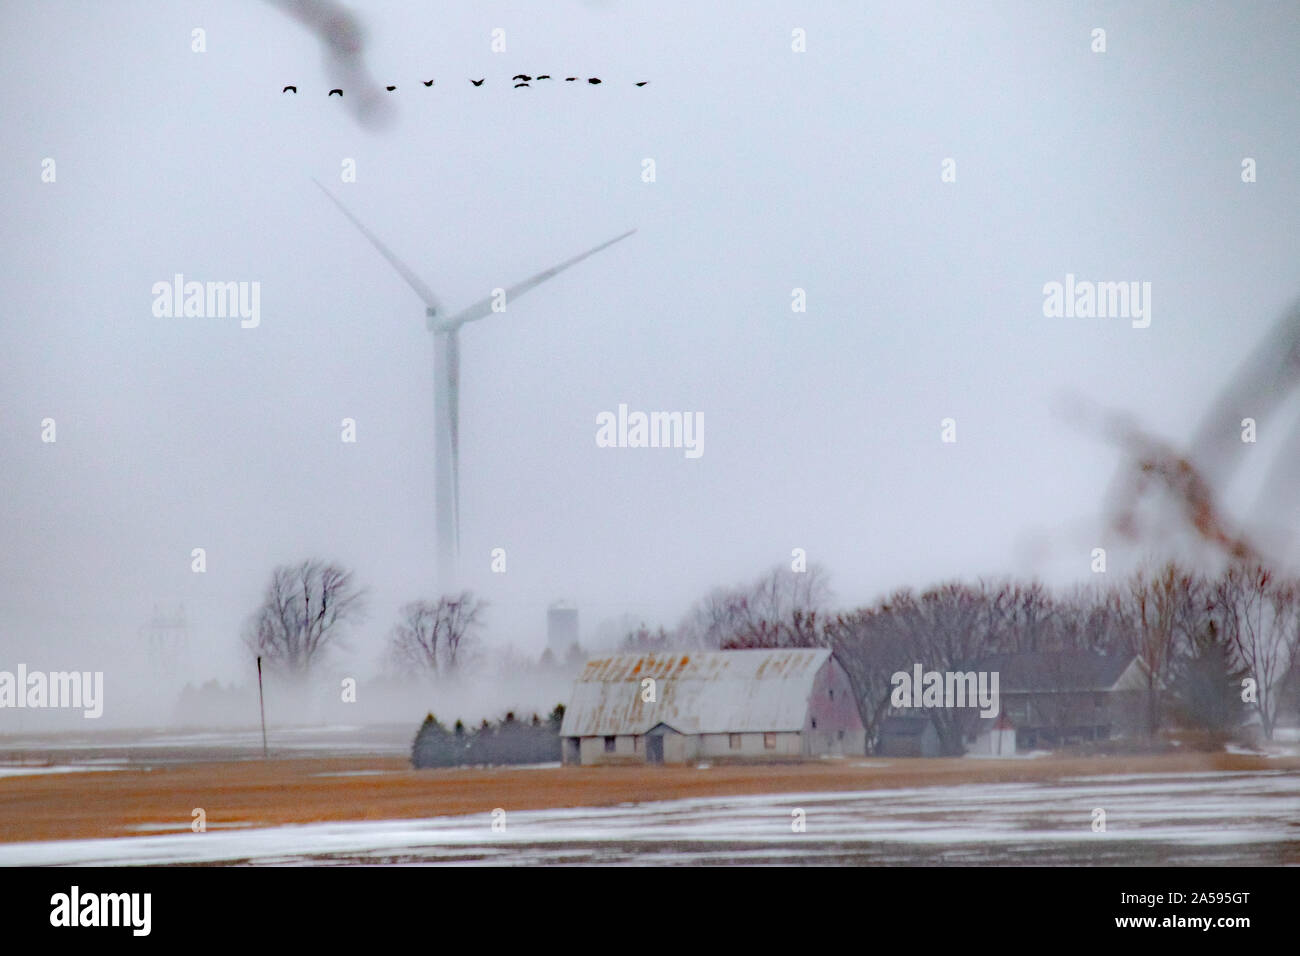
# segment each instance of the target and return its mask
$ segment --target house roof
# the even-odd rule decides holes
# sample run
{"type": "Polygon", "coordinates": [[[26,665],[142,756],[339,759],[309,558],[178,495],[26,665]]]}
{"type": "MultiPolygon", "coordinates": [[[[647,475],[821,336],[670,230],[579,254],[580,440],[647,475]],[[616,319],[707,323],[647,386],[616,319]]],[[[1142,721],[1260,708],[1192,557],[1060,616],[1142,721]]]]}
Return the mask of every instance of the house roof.
{"type": "Polygon", "coordinates": [[[921,736],[932,726],[932,719],[927,715],[923,716],[909,715],[888,715],[881,721],[880,732],[882,736],[921,736]]]}
{"type": "Polygon", "coordinates": [[[999,693],[1082,691],[1114,691],[1136,659],[1130,654],[1100,654],[1088,651],[1054,651],[996,655],[980,661],[973,669],[999,672],[999,693]]]}
{"type": "Polygon", "coordinates": [[[575,684],[561,727],[561,736],[594,736],[642,734],[662,722],[684,734],[796,731],[804,728],[815,677],[832,655],[828,648],[614,655],[589,660],[575,684]],[[655,678],[656,702],[643,702],[641,680],[655,678]]]}

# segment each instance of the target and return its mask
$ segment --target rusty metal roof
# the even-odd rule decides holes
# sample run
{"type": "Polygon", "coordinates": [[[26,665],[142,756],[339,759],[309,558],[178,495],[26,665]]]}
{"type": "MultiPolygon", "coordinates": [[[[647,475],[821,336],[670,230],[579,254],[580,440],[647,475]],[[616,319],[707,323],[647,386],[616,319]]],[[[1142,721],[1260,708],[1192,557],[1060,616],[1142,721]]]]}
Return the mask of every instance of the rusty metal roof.
{"type": "Polygon", "coordinates": [[[830,650],[822,648],[616,655],[590,659],[575,684],[561,727],[561,736],[599,736],[644,733],[661,722],[682,733],[773,732],[803,729],[815,676],[830,657],[830,650]],[[655,702],[642,701],[642,679],[655,679],[655,702]]]}

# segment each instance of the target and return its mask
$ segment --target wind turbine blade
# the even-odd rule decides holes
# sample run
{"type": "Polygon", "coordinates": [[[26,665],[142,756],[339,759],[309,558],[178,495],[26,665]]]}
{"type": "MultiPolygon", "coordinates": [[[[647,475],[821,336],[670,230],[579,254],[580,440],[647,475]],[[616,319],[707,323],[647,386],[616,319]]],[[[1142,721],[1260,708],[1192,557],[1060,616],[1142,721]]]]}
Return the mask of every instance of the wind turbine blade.
{"type": "MultiPolygon", "coordinates": [[[[634,228],[563,262],[505,289],[505,295],[507,307],[514,299],[574,265],[637,232],[634,228]]],[[[494,296],[490,296],[464,309],[444,322],[444,328],[453,329],[471,321],[479,320],[493,313],[494,296]]]]}
{"type": "Polygon", "coordinates": [[[318,181],[313,178],[313,181],[380,253],[417,294],[433,313],[441,313],[441,304],[436,296],[428,286],[410,269],[400,260],[327,189],[318,181]]]}
{"type": "Polygon", "coordinates": [[[1245,415],[1261,420],[1279,404],[1300,382],[1300,300],[1296,300],[1270,329],[1264,339],[1241,364],[1202,420],[1192,445],[1191,454],[1203,473],[1220,486],[1244,456],[1247,447],[1240,439],[1238,424],[1245,415]]]}

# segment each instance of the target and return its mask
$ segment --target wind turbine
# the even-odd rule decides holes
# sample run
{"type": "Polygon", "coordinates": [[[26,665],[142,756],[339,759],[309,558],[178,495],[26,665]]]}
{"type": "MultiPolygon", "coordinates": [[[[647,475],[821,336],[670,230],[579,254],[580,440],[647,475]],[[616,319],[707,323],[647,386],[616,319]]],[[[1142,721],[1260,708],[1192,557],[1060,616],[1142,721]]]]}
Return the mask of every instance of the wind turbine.
{"type": "MultiPolygon", "coordinates": [[[[435,454],[435,512],[437,527],[437,561],[440,589],[445,591],[454,585],[457,575],[459,536],[458,440],[459,332],[462,325],[491,316],[496,297],[489,296],[449,316],[432,290],[318,181],[312,179],[417,294],[426,306],[426,325],[433,336],[434,354],[435,454]]],[[[507,288],[504,292],[507,306],[516,298],[585,259],[633,234],[636,230],[632,229],[507,288]]]]}

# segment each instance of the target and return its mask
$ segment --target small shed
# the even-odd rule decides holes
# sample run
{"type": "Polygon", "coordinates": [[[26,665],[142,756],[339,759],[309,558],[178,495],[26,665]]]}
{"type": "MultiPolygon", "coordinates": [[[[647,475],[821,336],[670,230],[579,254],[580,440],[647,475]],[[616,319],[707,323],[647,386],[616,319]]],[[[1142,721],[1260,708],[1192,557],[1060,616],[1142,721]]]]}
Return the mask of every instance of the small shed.
{"type": "Polygon", "coordinates": [[[985,756],[1014,756],[1016,752],[1016,731],[1015,726],[1006,714],[1002,713],[994,721],[982,720],[975,725],[974,732],[967,739],[967,753],[985,756]]]}
{"type": "Polygon", "coordinates": [[[809,648],[617,655],[590,659],[575,684],[561,727],[563,763],[570,764],[647,763],[681,764],[703,758],[712,761],[769,761],[865,753],[865,732],[847,674],[828,649],[809,648]]]}
{"type": "Polygon", "coordinates": [[[885,717],[881,724],[877,744],[877,753],[882,756],[905,757],[935,757],[940,755],[940,739],[929,715],[894,715],[885,717]]]}

